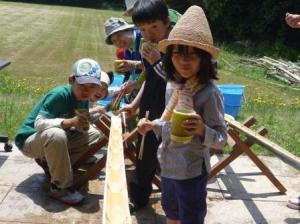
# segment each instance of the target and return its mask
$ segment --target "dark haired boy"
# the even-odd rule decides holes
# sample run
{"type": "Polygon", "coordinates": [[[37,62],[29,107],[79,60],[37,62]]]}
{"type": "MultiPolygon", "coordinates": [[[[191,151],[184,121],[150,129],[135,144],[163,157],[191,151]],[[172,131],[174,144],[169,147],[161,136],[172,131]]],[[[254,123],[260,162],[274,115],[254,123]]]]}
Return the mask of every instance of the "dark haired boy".
{"type": "MultiPolygon", "coordinates": [[[[132,103],[123,109],[131,116],[139,108],[138,119],[145,117],[146,111],[149,111],[149,119],[152,120],[159,118],[164,110],[165,106],[165,96],[166,82],[162,79],[154,68],[158,64],[161,62],[161,54],[154,46],[160,41],[167,38],[171,30],[171,24],[169,15],[169,11],[165,2],[161,0],[147,0],[149,1],[138,0],[134,5],[132,12],[132,21],[134,22],[135,26],[139,28],[142,34],[144,41],[142,52],[142,57],[145,68],[145,74],[146,78],[144,83],[137,96],[132,103]]],[[[149,197],[152,191],[152,181],[158,165],[157,157],[156,156],[158,147],[160,143],[153,132],[149,132],[145,137],[144,148],[144,153],[141,160],[138,159],[136,165],[136,176],[130,184],[129,193],[132,204],[131,205],[131,211],[137,210],[146,206],[149,200],[149,197]]],[[[139,144],[141,141],[141,136],[139,136],[139,144]]],[[[178,19],[180,14],[178,13],[178,19]]]]}

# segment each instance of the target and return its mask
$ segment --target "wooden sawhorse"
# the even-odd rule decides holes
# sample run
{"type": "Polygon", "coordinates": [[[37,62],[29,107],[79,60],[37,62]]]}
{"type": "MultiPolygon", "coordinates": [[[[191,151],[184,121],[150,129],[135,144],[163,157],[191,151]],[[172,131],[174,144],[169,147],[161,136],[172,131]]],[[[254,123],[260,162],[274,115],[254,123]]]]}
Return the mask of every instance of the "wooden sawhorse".
{"type": "MultiPolygon", "coordinates": [[[[251,146],[256,143],[260,143],[256,139],[247,135],[245,140],[241,139],[240,129],[237,128],[237,125],[248,130],[256,121],[254,117],[250,117],[241,124],[238,122],[227,116],[224,117],[229,126],[228,131],[228,143],[233,149],[229,155],[225,156],[225,158],[214,165],[209,173],[209,178],[214,177],[217,173],[223,169],[238,157],[244,153],[251,159],[262,172],[274,185],[278,189],[280,193],[285,193],[287,190],[273,174],[270,170],[255,154],[251,149],[251,146]],[[234,143],[231,143],[233,139],[234,143]]],[[[267,128],[261,128],[255,132],[251,130],[255,136],[263,136],[267,134],[267,128]]]]}
{"type": "MultiPolygon", "coordinates": [[[[73,165],[73,169],[78,169],[81,164],[107,144],[109,136],[111,123],[110,118],[106,115],[102,115],[99,120],[95,123],[96,127],[104,133],[104,137],[95,144],[91,146],[87,153],[86,153],[73,165]]],[[[136,155],[137,151],[136,147],[134,143],[138,135],[137,128],[132,131],[128,133],[123,134],[123,141],[124,155],[134,164],[136,164],[136,155]]],[[[75,181],[74,186],[79,187],[83,185],[89,181],[97,176],[101,170],[105,167],[106,161],[106,155],[103,155],[103,157],[93,165],[87,169],[85,174],[81,176],[75,181]]],[[[153,183],[160,189],[160,179],[156,174],[153,179],[153,183]]]]}

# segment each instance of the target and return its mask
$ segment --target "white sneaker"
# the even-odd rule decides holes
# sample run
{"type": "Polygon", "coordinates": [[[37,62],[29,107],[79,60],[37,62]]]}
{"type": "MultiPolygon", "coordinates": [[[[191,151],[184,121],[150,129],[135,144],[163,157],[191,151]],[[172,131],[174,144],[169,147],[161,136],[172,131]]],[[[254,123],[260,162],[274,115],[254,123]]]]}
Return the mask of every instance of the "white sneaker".
{"type": "Polygon", "coordinates": [[[84,196],[80,193],[70,188],[66,189],[61,189],[56,186],[57,185],[51,184],[50,190],[48,194],[48,196],[61,202],[70,205],[77,205],[81,203],[84,199],[84,196]]]}
{"type": "Polygon", "coordinates": [[[291,208],[292,209],[300,210],[300,197],[296,198],[288,200],[287,207],[291,208]]]}

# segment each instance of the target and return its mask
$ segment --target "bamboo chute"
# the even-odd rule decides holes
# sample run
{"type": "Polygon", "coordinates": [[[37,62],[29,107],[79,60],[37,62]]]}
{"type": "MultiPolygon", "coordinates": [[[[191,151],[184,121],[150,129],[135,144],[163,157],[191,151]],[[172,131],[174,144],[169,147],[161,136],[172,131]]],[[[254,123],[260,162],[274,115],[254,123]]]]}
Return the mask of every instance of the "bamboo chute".
{"type": "Polygon", "coordinates": [[[111,124],[108,147],[107,153],[106,170],[106,175],[104,189],[104,196],[103,211],[102,224],[131,224],[131,218],[129,208],[129,204],[127,186],[126,182],[125,167],[123,148],[122,129],[121,118],[118,116],[112,115],[111,124]]]}

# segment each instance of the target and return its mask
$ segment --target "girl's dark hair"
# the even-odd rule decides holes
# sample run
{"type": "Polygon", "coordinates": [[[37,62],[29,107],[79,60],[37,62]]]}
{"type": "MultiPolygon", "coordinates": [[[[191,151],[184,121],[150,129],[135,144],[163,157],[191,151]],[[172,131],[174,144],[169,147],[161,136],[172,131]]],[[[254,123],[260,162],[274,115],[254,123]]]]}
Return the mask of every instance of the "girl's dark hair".
{"type": "Polygon", "coordinates": [[[167,21],[168,15],[169,17],[168,10],[166,3],[162,0],[138,0],[134,5],[132,13],[132,20],[134,24],[140,24],[149,23],[153,22],[157,20],[160,20],[164,22],[167,21]]]}
{"type": "MultiPolygon", "coordinates": [[[[196,53],[201,59],[200,69],[198,73],[198,79],[200,84],[204,84],[206,83],[211,79],[213,79],[218,80],[217,73],[217,66],[216,62],[212,62],[212,58],[210,54],[207,52],[198,48],[192,48],[194,49],[196,53]]],[[[172,55],[175,45],[171,45],[167,47],[166,54],[164,55],[163,62],[163,67],[167,75],[167,79],[170,80],[180,83],[185,83],[186,79],[182,78],[178,78],[176,75],[176,70],[172,62],[172,55]]],[[[179,53],[183,55],[183,56],[188,55],[188,46],[184,45],[178,45],[177,44],[179,53]]]]}

